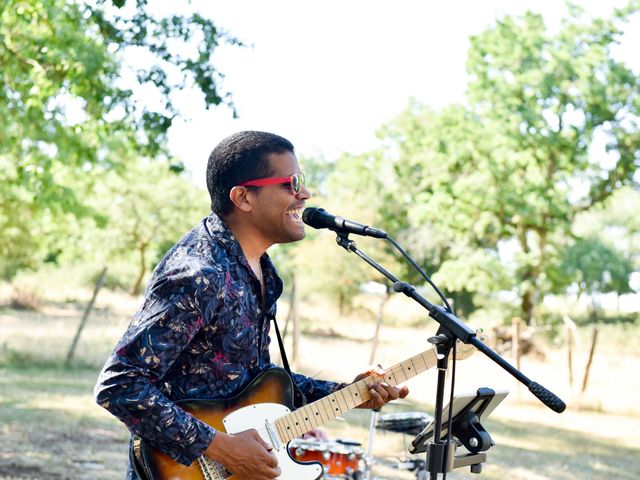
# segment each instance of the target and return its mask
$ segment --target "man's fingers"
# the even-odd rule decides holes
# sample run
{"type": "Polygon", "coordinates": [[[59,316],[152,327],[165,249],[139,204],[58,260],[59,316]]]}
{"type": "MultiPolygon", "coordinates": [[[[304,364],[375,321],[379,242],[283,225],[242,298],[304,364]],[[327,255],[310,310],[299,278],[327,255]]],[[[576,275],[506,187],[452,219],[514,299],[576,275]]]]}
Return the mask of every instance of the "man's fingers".
{"type": "Polygon", "coordinates": [[[388,393],[382,386],[378,384],[371,385],[371,394],[376,404],[379,404],[380,406],[385,403],[388,397],[388,393]]]}
{"type": "Polygon", "coordinates": [[[250,431],[253,438],[260,444],[268,451],[270,452],[273,448],[269,443],[265,442],[258,432],[254,429],[252,429],[248,431],[250,431]]]}
{"type": "Polygon", "coordinates": [[[278,464],[277,458],[273,455],[267,460],[267,462],[266,463],[268,467],[273,468],[271,469],[277,468],[278,464]]]}

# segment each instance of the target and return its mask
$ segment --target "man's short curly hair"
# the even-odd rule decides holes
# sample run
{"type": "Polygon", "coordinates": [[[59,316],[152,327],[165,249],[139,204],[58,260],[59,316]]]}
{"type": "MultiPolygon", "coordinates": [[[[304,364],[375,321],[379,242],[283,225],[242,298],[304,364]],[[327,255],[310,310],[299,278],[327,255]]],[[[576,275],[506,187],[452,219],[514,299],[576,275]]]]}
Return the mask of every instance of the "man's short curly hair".
{"type": "Polygon", "coordinates": [[[206,175],[207,186],[211,199],[211,210],[221,217],[233,211],[233,204],[229,198],[229,194],[232,188],[245,181],[271,176],[268,158],[270,154],[279,154],[289,152],[294,153],[294,146],[290,141],[276,134],[258,131],[241,131],[224,139],[217,145],[209,156],[206,175]]]}

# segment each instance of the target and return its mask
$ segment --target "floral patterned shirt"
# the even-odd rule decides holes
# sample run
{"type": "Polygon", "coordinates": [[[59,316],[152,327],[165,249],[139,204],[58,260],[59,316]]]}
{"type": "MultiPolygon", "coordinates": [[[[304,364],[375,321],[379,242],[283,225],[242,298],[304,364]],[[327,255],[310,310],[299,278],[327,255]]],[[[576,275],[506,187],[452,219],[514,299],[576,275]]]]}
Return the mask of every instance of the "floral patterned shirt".
{"type": "MultiPolygon", "coordinates": [[[[238,243],[225,223],[216,214],[210,214],[180,240],[157,266],[147,287],[144,302],[103,368],[95,388],[96,401],[123,422],[131,432],[180,463],[188,465],[203,454],[216,433],[215,429],[202,422],[175,405],[174,401],[185,399],[226,399],[239,393],[259,373],[274,366],[269,360],[270,320],[275,318],[277,300],[282,292],[282,282],[267,254],[263,255],[261,262],[265,285],[265,295],[263,300],[260,282],[251,269],[238,243]]],[[[339,384],[314,379],[294,372],[293,380],[311,402],[333,392],[339,384]]],[[[130,464],[128,478],[136,479],[130,464]]]]}

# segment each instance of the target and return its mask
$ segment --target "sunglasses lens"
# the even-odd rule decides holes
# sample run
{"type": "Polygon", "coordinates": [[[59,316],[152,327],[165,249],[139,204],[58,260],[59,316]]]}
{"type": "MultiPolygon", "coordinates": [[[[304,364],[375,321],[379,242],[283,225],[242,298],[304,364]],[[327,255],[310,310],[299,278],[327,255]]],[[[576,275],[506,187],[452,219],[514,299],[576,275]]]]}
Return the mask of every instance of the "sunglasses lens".
{"type": "Polygon", "coordinates": [[[291,186],[294,193],[296,194],[300,193],[300,192],[304,186],[304,175],[302,174],[296,174],[292,176],[291,182],[291,186]]]}

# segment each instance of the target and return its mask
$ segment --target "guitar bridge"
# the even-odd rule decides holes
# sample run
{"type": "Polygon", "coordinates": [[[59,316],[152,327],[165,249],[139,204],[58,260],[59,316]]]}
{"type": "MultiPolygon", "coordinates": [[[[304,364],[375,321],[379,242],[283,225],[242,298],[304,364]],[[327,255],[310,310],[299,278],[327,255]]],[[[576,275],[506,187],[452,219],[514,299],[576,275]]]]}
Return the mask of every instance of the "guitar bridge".
{"type": "Polygon", "coordinates": [[[271,441],[272,446],[278,451],[282,448],[282,446],[277,434],[277,433],[272,423],[267,420],[265,420],[265,429],[271,441]]]}

